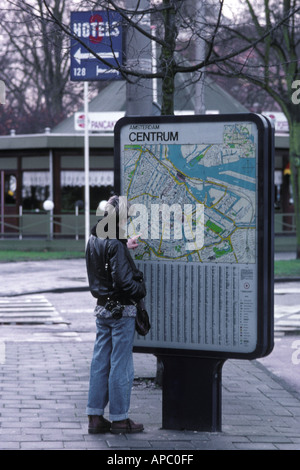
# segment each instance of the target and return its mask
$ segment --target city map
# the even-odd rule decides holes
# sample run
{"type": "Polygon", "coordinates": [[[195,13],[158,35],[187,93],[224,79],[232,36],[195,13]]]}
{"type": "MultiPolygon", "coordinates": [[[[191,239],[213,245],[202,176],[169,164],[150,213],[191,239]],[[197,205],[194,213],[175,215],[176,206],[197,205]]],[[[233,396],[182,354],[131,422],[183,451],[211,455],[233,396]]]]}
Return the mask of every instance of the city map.
{"type": "Polygon", "coordinates": [[[256,145],[252,123],[222,123],[217,142],[209,142],[209,136],[199,137],[197,143],[183,143],[176,132],[155,132],[151,130],[138,129],[123,147],[123,193],[131,205],[144,205],[148,211],[148,225],[137,226],[138,219],[133,220],[128,227],[129,236],[142,231],[141,240],[135,254],[136,260],[162,260],[173,261],[251,264],[256,262],[255,244],[256,230],[256,180],[257,176],[256,163],[256,145]],[[169,208],[159,225],[159,232],[152,232],[154,208],[163,206],[169,208]],[[169,223],[168,232],[163,226],[169,223]]]}

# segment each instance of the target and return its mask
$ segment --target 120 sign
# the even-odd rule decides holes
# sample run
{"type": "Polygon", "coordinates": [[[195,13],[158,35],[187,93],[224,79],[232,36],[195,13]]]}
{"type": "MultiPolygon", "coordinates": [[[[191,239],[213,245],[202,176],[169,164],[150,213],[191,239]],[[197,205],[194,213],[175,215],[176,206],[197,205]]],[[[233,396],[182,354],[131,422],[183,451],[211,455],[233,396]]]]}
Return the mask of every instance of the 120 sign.
{"type": "Polygon", "coordinates": [[[84,67],[80,68],[82,67],[75,67],[77,68],[73,68],[73,75],[77,77],[85,77],[86,75],[86,68],[84,67]]]}

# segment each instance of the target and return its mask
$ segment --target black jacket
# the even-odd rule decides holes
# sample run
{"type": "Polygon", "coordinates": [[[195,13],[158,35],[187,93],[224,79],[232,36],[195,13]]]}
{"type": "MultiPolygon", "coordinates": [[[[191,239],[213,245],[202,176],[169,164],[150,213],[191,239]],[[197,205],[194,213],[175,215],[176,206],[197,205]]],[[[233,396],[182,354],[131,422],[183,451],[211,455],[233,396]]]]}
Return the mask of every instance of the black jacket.
{"type": "Polygon", "coordinates": [[[130,303],[130,299],[138,301],[146,296],[146,288],[143,279],[143,274],[137,269],[128,249],[126,240],[98,238],[95,234],[92,234],[89,239],[86,250],[86,263],[90,290],[93,296],[99,299],[107,297],[117,299],[124,303],[124,299],[130,303]],[[105,266],[107,262],[107,270],[105,266]]]}

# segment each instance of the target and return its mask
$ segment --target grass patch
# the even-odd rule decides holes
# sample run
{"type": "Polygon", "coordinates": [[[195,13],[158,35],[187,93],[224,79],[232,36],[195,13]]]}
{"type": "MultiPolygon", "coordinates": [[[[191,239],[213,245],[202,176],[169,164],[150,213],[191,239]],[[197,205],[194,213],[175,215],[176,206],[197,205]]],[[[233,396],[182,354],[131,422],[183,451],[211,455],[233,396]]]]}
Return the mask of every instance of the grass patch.
{"type": "Polygon", "coordinates": [[[46,251],[48,250],[40,251],[28,251],[8,250],[0,251],[0,262],[6,262],[29,261],[37,261],[48,260],[73,259],[84,258],[84,251],[46,251]]]}
{"type": "Polygon", "coordinates": [[[299,277],[300,279],[300,260],[298,259],[295,259],[291,260],[279,260],[274,262],[274,270],[275,278],[288,278],[299,277]]]}

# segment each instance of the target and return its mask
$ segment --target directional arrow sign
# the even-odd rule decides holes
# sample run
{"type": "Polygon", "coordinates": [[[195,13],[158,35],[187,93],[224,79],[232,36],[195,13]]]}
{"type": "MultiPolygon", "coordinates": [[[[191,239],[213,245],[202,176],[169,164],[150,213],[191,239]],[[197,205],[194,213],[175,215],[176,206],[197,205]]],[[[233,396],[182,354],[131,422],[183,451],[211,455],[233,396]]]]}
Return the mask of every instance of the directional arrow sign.
{"type": "Polygon", "coordinates": [[[114,53],[112,52],[108,52],[98,53],[95,55],[89,52],[83,52],[83,50],[79,47],[73,57],[77,62],[80,66],[82,60],[89,60],[93,59],[102,58],[106,60],[109,59],[114,59],[114,58],[118,59],[120,55],[118,52],[114,53]]]}
{"type": "Polygon", "coordinates": [[[88,12],[71,12],[71,30],[75,37],[71,42],[71,80],[76,81],[89,81],[98,80],[117,79],[121,77],[120,73],[117,69],[122,65],[122,20],[120,15],[115,12],[88,12]],[[84,48],[84,43],[89,49],[84,48]],[[105,64],[100,60],[105,60],[105,64]]]}

